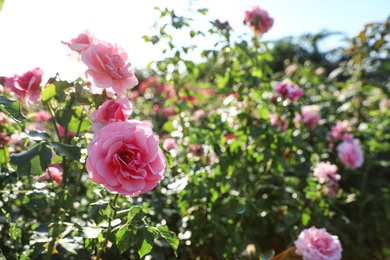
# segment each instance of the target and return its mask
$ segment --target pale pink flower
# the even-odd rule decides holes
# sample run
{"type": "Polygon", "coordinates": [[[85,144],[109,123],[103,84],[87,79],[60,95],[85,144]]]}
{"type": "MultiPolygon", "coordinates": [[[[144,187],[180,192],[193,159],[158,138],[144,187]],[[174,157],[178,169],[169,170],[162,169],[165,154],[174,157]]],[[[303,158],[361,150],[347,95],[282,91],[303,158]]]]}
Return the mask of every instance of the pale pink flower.
{"type": "Polygon", "coordinates": [[[170,117],[176,115],[175,108],[176,107],[174,104],[166,108],[164,108],[164,110],[162,111],[162,115],[165,117],[170,117]]]}
{"type": "Polygon", "coordinates": [[[91,180],[102,185],[110,192],[132,197],[149,191],[156,187],[156,186],[161,179],[166,165],[166,159],[159,145],[159,140],[154,134],[152,128],[140,121],[134,120],[125,121],[121,121],[110,123],[97,132],[87,147],[88,157],[87,156],[86,167],[91,180]]]}
{"type": "Polygon", "coordinates": [[[21,97],[24,102],[28,105],[40,101],[40,97],[41,93],[40,89],[40,85],[42,78],[43,73],[41,69],[37,67],[37,68],[27,72],[22,75],[15,75],[12,77],[5,77],[5,87],[17,95],[21,97]]]}
{"type": "Polygon", "coordinates": [[[168,151],[172,150],[176,150],[178,146],[177,145],[176,140],[173,138],[165,138],[163,142],[163,148],[168,151]]]}
{"type": "Polygon", "coordinates": [[[178,152],[178,148],[179,149],[175,139],[173,138],[165,138],[163,142],[163,148],[171,153],[172,156],[176,156],[178,152]]]}
{"type": "MultiPolygon", "coordinates": [[[[63,127],[59,124],[58,123],[56,124],[60,137],[64,137],[65,135],[65,131],[64,127],[63,127]]],[[[68,139],[72,138],[76,136],[76,133],[70,130],[67,130],[66,135],[68,139]]]]}
{"type": "Polygon", "coordinates": [[[328,161],[327,162],[323,162],[317,163],[315,167],[314,168],[314,175],[316,179],[317,179],[319,183],[323,184],[331,182],[340,181],[341,177],[337,172],[338,168],[336,165],[332,164],[328,161]]]}
{"type": "Polygon", "coordinates": [[[297,239],[294,243],[296,248],[296,254],[302,256],[303,260],[341,260],[342,247],[338,237],[327,232],[325,228],[318,229],[315,227],[311,227],[308,229],[304,229],[299,235],[297,239]]]}
{"type": "Polygon", "coordinates": [[[50,113],[49,113],[44,110],[39,110],[36,115],[35,120],[39,122],[49,122],[51,118],[51,117],[50,113]]]}
{"type": "Polygon", "coordinates": [[[307,106],[302,106],[301,111],[302,121],[305,126],[309,129],[314,129],[319,124],[320,118],[318,114],[319,112],[319,106],[315,105],[309,105],[307,106]]]}
{"type": "Polygon", "coordinates": [[[43,125],[40,123],[36,122],[30,125],[27,125],[25,129],[26,132],[35,131],[47,131],[47,128],[43,125]]]}
{"type": "Polygon", "coordinates": [[[288,126],[287,121],[287,116],[288,115],[284,114],[279,118],[279,115],[276,113],[271,113],[269,114],[270,122],[271,126],[277,126],[279,127],[281,132],[285,132],[286,131],[288,126]]]}
{"type": "Polygon", "coordinates": [[[81,61],[81,57],[80,53],[88,48],[91,44],[99,42],[98,41],[94,35],[90,34],[88,30],[84,31],[86,32],[80,34],[76,37],[69,40],[71,41],[67,42],[62,41],[62,43],[68,46],[72,51],[76,52],[76,54],[72,53],[73,54],[67,54],[72,58],[74,58],[81,61]]]}
{"type": "Polygon", "coordinates": [[[354,137],[352,134],[348,133],[347,133],[343,135],[342,138],[343,141],[353,141],[354,137]]]}
{"type": "Polygon", "coordinates": [[[292,74],[296,72],[299,68],[298,65],[294,64],[291,64],[287,66],[284,71],[286,74],[292,74]]]}
{"type": "Polygon", "coordinates": [[[205,117],[206,116],[206,112],[202,109],[199,109],[195,111],[193,115],[193,119],[195,120],[199,120],[205,117]]]}
{"type": "Polygon", "coordinates": [[[331,126],[331,136],[334,141],[338,141],[343,139],[344,134],[348,133],[351,131],[351,127],[349,125],[347,121],[337,121],[336,124],[337,125],[331,126]]]}
{"type": "Polygon", "coordinates": [[[124,121],[128,120],[133,111],[133,107],[129,99],[125,97],[126,98],[117,98],[114,100],[108,100],[104,102],[101,106],[91,114],[91,118],[92,122],[91,131],[96,132],[109,123],[120,121],[124,121]]]}
{"type": "Polygon", "coordinates": [[[15,146],[23,146],[24,144],[22,139],[20,135],[18,134],[14,134],[16,133],[12,134],[11,134],[10,138],[10,142],[15,146]]]}
{"type": "Polygon", "coordinates": [[[253,6],[252,8],[244,13],[244,23],[249,25],[255,32],[258,36],[260,36],[265,33],[269,31],[272,27],[274,22],[274,19],[270,17],[270,16],[266,10],[262,9],[258,6],[253,6]]]}
{"type": "Polygon", "coordinates": [[[91,91],[95,94],[101,94],[105,88],[108,97],[113,97],[115,94],[121,97],[125,96],[127,90],[133,88],[138,84],[138,80],[136,77],[129,61],[127,53],[121,48],[115,45],[101,41],[96,44],[92,44],[86,49],[81,52],[82,60],[88,67],[86,74],[87,79],[91,82],[91,91]]]}
{"type": "Polygon", "coordinates": [[[60,185],[63,179],[63,173],[59,166],[53,165],[51,166],[49,166],[45,172],[45,173],[40,176],[35,177],[35,179],[40,181],[43,182],[51,182],[49,181],[55,182],[59,185],[60,185]]]}
{"type": "Polygon", "coordinates": [[[341,162],[352,169],[354,169],[358,168],[362,166],[364,162],[364,153],[360,145],[360,143],[358,139],[354,139],[351,141],[345,140],[340,143],[337,147],[338,156],[341,162]]]}
{"type": "Polygon", "coordinates": [[[273,88],[273,89],[277,94],[285,99],[288,99],[292,101],[297,101],[305,92],[304,90],[297,85],[293,83],[288,80],[284,80],[284,81],[276,83],[276,84],[273,88]]]}

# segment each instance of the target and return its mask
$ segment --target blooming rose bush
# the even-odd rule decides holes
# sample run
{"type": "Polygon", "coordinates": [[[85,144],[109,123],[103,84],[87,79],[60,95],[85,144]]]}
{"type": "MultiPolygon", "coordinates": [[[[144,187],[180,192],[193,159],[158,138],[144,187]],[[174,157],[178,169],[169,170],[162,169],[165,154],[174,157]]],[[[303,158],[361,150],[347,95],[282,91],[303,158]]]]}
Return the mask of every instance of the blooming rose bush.
{"type": "MultiPolygon", "coordinates": [[[[86,80],[78,79],[72,82],[63,81],[57,76],[48,80],[47,84],[42,82],[42,70],[37,68],[20,75],[9,77],[2,77],[0,81],[5,87],[0,100],[1,109],[4,113],[0,130],[2,156],[0,160],[1,168],[14,177],[8,180],[4,185],[12,185],[13,180],[19,188],[29,191],[17,192],[14,198],[17,204],[31,211],[18,219],[20,226],[12,228],[19,234],[25,229],[32,231],[27,234],[31,239],[29,249],[25,247],[15,234],[9,237],[14,243],[15,252],[4,249],[7,256],[18,258],[22,255],[26,259],[32,254],[50,259],[56,254],[63,258],[67,253],[83,258],[89,255],[99,260],[111,254],[106,250],[114,244],[115,250],[134,252],[142,257],[153,249],[151,238],[164,238],[176,253],[178,237],[165,225],[156,226],[153,221],[145,221],[148,210],[148,205],[134,205],[135,197],[149,192],[157,186],[164,174],[167,162],[158,137],[153,130],[153,125],[130,118],[133,112],[133,107],[127,91],[139,83],[132,69],[125,51],[113,44],[98,40],[88,30],[65,44],[79,55],[78,61],[82,61],[87,65],[86,80]],[[130,243],[122,242],[137,233],[137,241],[130,243]],[[65,232],[64,225],[72,227],[65,232]],[[44,229],[39,232],[35,231],[37,227],[44,229]],[[125,207],[125,211],[119,211],[121,206],[125,207]],[[115,194],[113,198],[109,198],[111,193],[115,194]],[[18,99],[19,103],[9,98],[18,99]],[[86,172],[90,179],[84,177],[86,172]]],[[[8,216],[4,223],[7,230],[15,224],[13,209],[3,198],[0,202],[3,207],[2,212],[8,216]]]]}

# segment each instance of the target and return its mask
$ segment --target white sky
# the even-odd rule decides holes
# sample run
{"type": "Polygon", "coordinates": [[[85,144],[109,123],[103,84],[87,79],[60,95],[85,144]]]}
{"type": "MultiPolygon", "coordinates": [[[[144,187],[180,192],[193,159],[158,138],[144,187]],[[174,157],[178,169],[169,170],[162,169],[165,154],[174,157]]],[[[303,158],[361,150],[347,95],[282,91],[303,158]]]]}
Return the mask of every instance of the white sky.
{"type": "MultiPolygon", "coordinates": [[[[44,71],[44,78],[49,78],[58,72],[62,78],[71,81],[84,74],[86,67],[82,62],[77,62],[68,58],[66,54],[69,50],[59,41],[65,41],[76,36],[86,28],[99,39],[108,42],[115,42],[126,50],[133,65],[139,68],[145,67],[150,61],[162,58],[161,48],[145,43],[141,36],[153,33],[149,29],[153,24],[159,13],[152,8],[158,5],[173,6],[179,12],[187,6],[188,0],[109,0],[5,0],[3,9],[0,13],[0,76],[10,76],[14,73],[20,74],[39,66],[44,71]]],[[[355,36],[363,27],[365,23],[384,21],[390,14],[390,0],[260,0],[197,0],[192,3],[199,8],[209,8],[209,15],[196,23],[203,24],[216,19],[223,21],[227,20],[238,35],[249,31],[242,23],[244,11],[257,4],[262,8],[266,9],[275,20],[273,28],[263,36],[263,40],[275,40],[287,36],[297,36],[307,33],[317,33],[324,29],[343,32],[350,36],[355,36]]]]}

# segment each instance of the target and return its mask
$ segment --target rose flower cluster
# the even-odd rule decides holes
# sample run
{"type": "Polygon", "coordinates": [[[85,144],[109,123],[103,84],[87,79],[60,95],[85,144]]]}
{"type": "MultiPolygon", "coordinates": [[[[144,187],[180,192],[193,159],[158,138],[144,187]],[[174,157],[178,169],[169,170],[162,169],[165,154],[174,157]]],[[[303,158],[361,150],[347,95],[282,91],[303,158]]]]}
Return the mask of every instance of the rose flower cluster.
{"type": "Polygon", "coordinates": [[[138,82],[126,53],[123,49],[113,44],[99,40],[87,31],[64,43],[74,52],[72,56],[84,62],[88,68],[85,75],[89,82],[88,86],[93,94],[106,94],[108,99],[95,110],[91,116],[92,124],[91,131],[95,132],[92,140],[87,147],[88,156],[86,163],[86,168],[91,179],[95,182],[102,185],[110,192],[132,197],[152,190],[161,179],[166,165],[166,159],[159,145],[159,140],[149,124],[136,120],[129,120],[133,110],[132,104],[126,95],[126,91],[136,86],[138,82]]]}

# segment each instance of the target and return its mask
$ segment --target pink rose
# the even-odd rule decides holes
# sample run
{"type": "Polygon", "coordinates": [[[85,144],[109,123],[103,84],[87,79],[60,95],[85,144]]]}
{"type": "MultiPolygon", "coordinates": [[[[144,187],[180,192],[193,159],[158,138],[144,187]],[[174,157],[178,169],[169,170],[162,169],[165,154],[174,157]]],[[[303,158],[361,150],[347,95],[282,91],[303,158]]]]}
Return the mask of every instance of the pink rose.
{"type": "Polygon", "coordinates": [[[285,99],[288,99],[292,101],[297,101],[305,92],[304,90],[297,85],[293,83],[288,80],[283,80],[285,81],[279,82],[273,87],[273,88],[277,95],[281,96],[285,99]]]}
{"type": "Polygon", "coordinates": [[[352,140],[345,140],[340,143],[337,147],[338,156],[341,162],[352,169],[354,169],[358,168],[362,166],[364,162],[364,153],[362,149],[358,140],[359,139],[354,139],[352,140]]]}
{"type": "MultiPolygon", "coordinates": [[[[57,123],[56,126],[57,126],[58,132],[60,136],[60,137],[64,137],[65,135],[65,130],[61,125],[57,123]]],[[[76,136],[76,133],[72,131],[68,130],[67,129],[66,135],[68,139],[72,138],[76,136]]]]}
{"type": "Polygon", "coordinates": [[[47,131],[47,130],[46,126],[45,126],[38,122],[36,122],[30,125],[27,125],[25,129],[27,131],[25,132],[36,131],[47,131]]]}
{"type": "Polygon", "coordinates": [[[175,139],[173,138],[165,138],[163,142],[163,148],[171,153],[172,156],[176,156],[178,152],[178,146],[175,139]]]}
{"type": "Polygon", "coordinates": [[[328,161],[327,162],[323,162],[317,163],[315,167],[314,168],[314,175],[318,182],[322,184],[338,181],[342,178],[341,177],[337,172],[338,168],[336,165],[332,164],[328,161]]]}
{"type": "Polygon", "coordinates": [[[132,197],[149,191],[156,187],[156,186],[161,179],[166,165],[166,159],[159,145],[159,140],[154,134],[152,128],[146,124],[136,120],[130,120],[125,122],[120,121],[111,123],[104,127],[96,133],[87,148],[88,156],[86,163],[86,167],[90,177],[94,182],[104,185],[107,190],[112,193],[119,193],[123,195],[132,197]]]}
{"type": "Polygon", "coordinates": [[[100,107],[91,114],[91,118],[92,122],[91,131],[95,132],[97,131],[109,123],[120,121],[125,121],[129,118],[133,111],[133,107],[129,99],[125,97],[126,98],[118,98],[114,100],[108,100],[103,103],[100,107]]]}
{"type": "Polygon", "coordinates": [[[318,229],[315,227],[311,227],[308,229],[304,229],[299,235],[297,239],[294,243],[296,248],[296,254],[302,256],[303,260],[337,260],[341,259],[342,247],[338,237],[327,232],[325,228],[318,229]]]}
{"type": "Polygon", "coordinates": [[[193,114],[193,119],[196,120],[200,120],[205,117],[206,117],[206,113],[203,109],[200,109],[196,110],[193,114]]]}
{"type": "Polygon", "coordinates": [[[272,28],[274,21],[274,19],[270,17],[267,11],[262,9],[258,6],[253,6],[252,8],[244,13],[244,22],[245,24],[249,23],[249,26],[252,27],[257,35],[260,36],[268,31],[272,28]]]}
{"type": "Polygon", "coordinates": [[[347,121],[337,121],[336,124],[337,125],[331,126],[331,134],[334,139],[339,140],[343,139],[343,135],[350,132],[351,130],[351,129],[347,121]]]}
{"type": "Polygon", "coordinates": [[[97,94],[101,94],[104,88],[108,96],[113,97],[115,93],[120,97],[125,96],[127,89],[131,89],[139,83],[130,64],[128,61],[128,56],[124,50],[112,44],[101,41],[96,44],[92,44],[86,49],[81,52],[82,60],[88,67],[86,74],[87,79],[92,83],[91,88],[92,93],[97,94]]]}
{"type": "Polygon", "coordinates": [[[269,117],[271,121],[271,123],[270,121],[271,126],[277,126],[279,127],[281,132],[285,132],[286,131],[288,127],[287,120],[287,116],[288,115],[284,114],[279,118],[279,115],[276,113],[271,113],[270,112],[269,117]]]}
{"type": "Polygon", "coordinates": [[[318,115],[319,111],[319,106],[315,105],[310,105],[306,106],[302,106],[301,111],[302,120],[301,120],[305,126],[309,129],[314,129],[319,124],[320,118],[318,115]]]}
{"type": "Polygon", "coordinates": [[[78,53],[76,55],[72,54],[68,55],[73,58],[74,56],[77,60],[81,60],[81,56],[79,55],[82,51],[87,49],[92,43],[97,42],[97,39],[91,34],[86,30],[85,32],[80,34],[76,37],[69,40],[71,41],[67,42],[61,42],[67,46],[73,51],[78,53]]]}
{"type": "Polygon", "coordinates": [[[63,173],[59,166],[51,165],[53,166],[49,166],[43,175],[35,177],[35,179],[40,181],[43,182],[48,182],[52,181],[57,183],[59,185],[61,184],[63,177],[63,173]]]}
{"type": "Polygon", "coordinates": [[[41,92],[39,88],[40,88],[40,82],[41,84],[43,72],[40,68],[36,68],[21,75],[15,75],[9,78],[5,78],[5,87],[10,89],[14,93],[22,98],[26,104],[36,103],[36,102],[40,101],[40,96],[41,92]]]}
{"type": "Polygon", "coordinates": [[[35,116],[36,121],[41,122],[49,122],[51,118],[51,117],[50,113],[49,113],[44,110],[39,110],[37,113],[36,118],[35,116]]]}
{"type": "Polygon", "coordinates": [[[170,117],[176,115],[175,109],[175,105],[172,105],[170,106],[166,108],[164,108],[163,112],[162,110],[162,115],[165,117],[170,117]]]}
{"type": "Polygon", "coordinates": [[[69,40],[71,41],[67,42],[61,42],[64,44],[68,46],[71,50],[79,53],[84,50],[88,48],[94,41],[95,39],[95,37],[86,30],[85,32],[80,34],[76,37],[69,40]]]}
{"type": "Polygon", "coordinates": [[[330,147],[333,148],[335,142],[343,140],[352,140],[353,138],[354,137],[350,134],[348,133],[351,131],[351,127],[349,125],[347,121],[338,121],[337,120],[336,125],[331,126],[331,130],[327,135],[327,139],[330,143],[330,147]]]}

